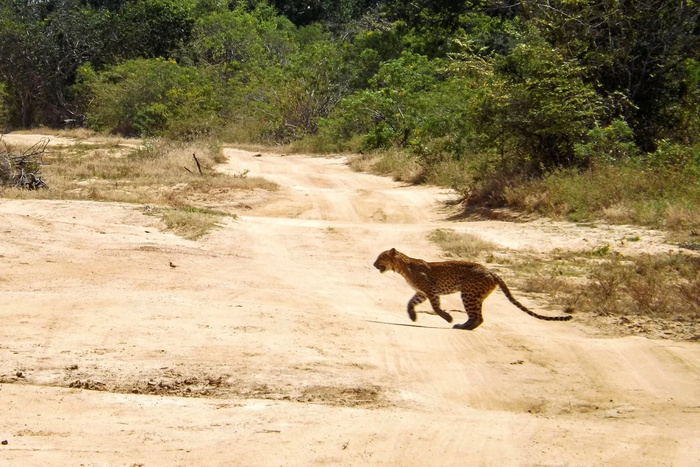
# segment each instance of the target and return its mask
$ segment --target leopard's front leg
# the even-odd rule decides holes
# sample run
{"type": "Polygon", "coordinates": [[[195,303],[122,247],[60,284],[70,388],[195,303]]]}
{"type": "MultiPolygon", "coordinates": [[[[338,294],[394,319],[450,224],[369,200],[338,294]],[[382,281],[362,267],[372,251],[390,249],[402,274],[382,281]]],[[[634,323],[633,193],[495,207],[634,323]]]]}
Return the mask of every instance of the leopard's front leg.
{"type": "Polygon", "coordinates": [[[449,323],[451,323],[453,320],[452,316],[448,313],[440,308],[440,297],[436,294],[427,296],[435,313],[437,314],[449,323]]]}
{"type": "Polygon", "coordinates": [[[419,304],[424,302],[427,298],[427,296],[421,292],[417,292],[411,299],[408,303],[407,310],[410,319],[415,322],[417,318],[415,310],[415,306],[419,304]]]}

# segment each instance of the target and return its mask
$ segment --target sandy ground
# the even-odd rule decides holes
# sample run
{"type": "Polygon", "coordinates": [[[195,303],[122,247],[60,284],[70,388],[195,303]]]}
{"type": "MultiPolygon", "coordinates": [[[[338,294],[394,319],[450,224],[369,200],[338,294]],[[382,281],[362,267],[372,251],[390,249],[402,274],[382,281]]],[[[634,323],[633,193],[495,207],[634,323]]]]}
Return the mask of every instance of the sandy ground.
{"type": "MultiPolygon", "coordinates": [[[[402,186],[385,178],[350,172],[342,158],[307,158],[226,150],[230,160],[221,170],[263,176],[281,184],[279,193],[234,194],[222,207],[237,210],[241,216],[196,243],[159,230],[157,220],[131,205],[67,201],[0,201],[0,320],[0,442],[0,466],[98,466],[453,465],[647,465],[700,466],[700,345],[635,337],[607,338],[576,319],[566,323],[538,321],[519,311],[497,291],[484,304],[485,323],[474,332],[453,330],[424,306],[416,324],[408,319],[404,306],[413,293],[400,276],[377,272],[371,265],[378,253],[393,246],[412,256],[438,261],[438,249],[426,240],[426,233],[440,226],[477,234],[511,249],[581,248],[624,239],[634,228],[586,229],[559,223],[454,222],[443,204],[452,194],[436,188],[402,186]]],[[[624,248],[670,248],[654,233],[624,248]]],[[[444,300],[447,309],[460,309],[458,295],[444,300]]],[[[538,304],[523,298],[524,303],[545,314],[538,304]]],[[[452,312],[457,322],[466,320],[464,313],[452,312]]]]}

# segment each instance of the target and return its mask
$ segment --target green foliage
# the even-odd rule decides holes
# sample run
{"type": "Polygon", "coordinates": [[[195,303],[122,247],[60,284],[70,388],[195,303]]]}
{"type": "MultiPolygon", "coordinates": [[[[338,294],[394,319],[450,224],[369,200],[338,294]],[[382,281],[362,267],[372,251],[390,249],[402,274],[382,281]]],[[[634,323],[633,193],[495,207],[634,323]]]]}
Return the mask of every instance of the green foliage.
{"type": "Polygon", "coordinates": [[[369,9],[381,3],[376,0],[316,0],[312,2],[295,0],[272,0],[270,3],[274,5],[281,13],[287,17],[297,25],[307,25],[316,22],[324,21],[331,24],[342,24],[361,16],[369,9]]]}
{"type": "Polygon", "coordinates": [[[468,16],[470,12],[481,10],[487,2],[478,0],[472,1],[459,1],[445,0],[431,1],[423,0],[408,2],[391,0],[386,2],[384,9],[387,16],[395,21],[401,28],[405,29],[404,40],[407,46],[414,52],[433,58],[439,57],[444,58],[449,52],[454,52],[452,39],[462,31],[470,26],[466,25],[463,17],[468,16]]]}
{"type": "Polygon", "coordinates": [[[98,52],[103,43],[100,33],[104,24],[104,17],[87,7],[82,7],[78,0],[57,1],[52,6],[42,3],[0,0],[0,79],[6,83],[9,102],[12,107],[13,124],[27,128],[34,123],[57,124],[64,118],[72,116],[72,108],[63,100],[63,91],[71,82],[78,65],[98,52]]]}
{"type": "Polygon", "coordinates": [[[219,12],[199,18],[194,28],[192,40],[186,49],[182,51],[182,55],[194,63],[217,67],[223,75],[223,79],[237,78],[244,81],[250,78],[250,74],[261,74],[263,69],[279,66],[287,62],[290,55],[296,52],[297,47],[293,40],[294,26],[283,17],[276,16],[269,7],[261,5],[251,12],[240,6],[232,11],[219,12]]]}
{"type": "Polygon", "coordinates": [[[129,135],[149,136],[166,135],[187,139],[209,132],[219,124],[217,113],[222,107],[217,95],[216,81],[201,69],[179,66],[175,61],[159,59],[149,60],[141,59],[129,61],[96,74],[86,64],[80,71],[81,85],[93,96],[88,111],[88,121],[92,128],[129,135]]]}
{"type": "Polygon", "coordinates": [[[649,167],[681,170],[690,173],[700,175],[700,143],[693,146],[688,146],[670,142],[666,140],[657,141],[657,149],[652,153],[645,154],[642,159],[649,167]]]}
{"type": "Polygon", "coordinates": [[[611,124],[603,128],[596,126],[589,131],[587,141],[582,143],[576,144],[574,150],[578,160],[588,163],[594,161],[597,163],[609,163],[637,156],[639,151],[633,140],[633,131],[623,119],[614,119],[611,124]]]}
{"type": "Polygon", "coordinates": [[[656,135],[656,141],[664,141],[677,143],[686,146],[696,145],[700,143],[700,58],[687,58],[677,70],[677,79],[673,84],[676,97],[671,99],[655,118],[664,123],[656,135]]]}
{"type": "Polygon", "coordinates": [[[592,86],[585,82],[582,68],[574,61],[566,59],[561,52],[535,39],[529,42],[517,45],[505,56],[497,55],[487,58],[461,53],[455,66],[464,73],[478,77],[480,88],[472,118],[475,130],[486,147],[496,148],[501,156],[506,156],[513,169],[531,173],[557,166],[574,166],[579,164],[574,149],[576,144],[583,141],[589,129],[595,127],[597,119],[604,119],[606,114],[605,103],[592,86]]]}
{"type": "Polygon", "coordinates": [[[177,49],[189,40],[195,22],[196,0],[136,0],[127,2],[117,13],[111,16],[111,28],[114,32],[114,40],[110,45],[112,49],[111,54],[122,59],[166,57],[171,57],[177,49]]]}
{"type": "MultiPolygon", "coordinates": [[[[401,147],[410,149],[428,166],[448,160],[472,160],[474,169],[484,172],[480,176],[490,176],[496,163],[499,172],[535,174],[552,167],[586,165],[588,160],[574,149],[588,141],[589,133],[608,114],[605,102],[585,80],[582,68],[530,33],[526,42],[520,26],[516,26],[503,33],[513,39],[507,55],[494,54],[469,37],[463,41],[464,51],[454,56],[449,67],[440,59],[429,60],[426,56],[404,51],[399,58],[382,62],[376,75],[369,80],[369,89],[359,91],[343,101],[329,122],[324,122],[323,129],[341,138],[348,138],[357,133],[364,135],[363,149],[401,147]]],[[[480,33],[479,41],[493,42],[494,33],[487,34],[488,40],[480,33]]]]}
{"type": "Polygon", "coordinates": [[[353,84],[354,89],[363,89],[369,87],[369,81],[379,70],[380,65],[384,62],[398,58],[406,48],[400,25],[390,28],[383,28],[362,30],[355,35],[348,51],[346,59],[357,69],[357,79],[353,84]]]}
{"type": "Polygon", "coordinates": [[[274,91],[268,94],[275,108],[279,109],[280,123],[274,130],[277,141],[289,141],[308,134],[317,133],[319,119],[327,117],[341,99],[349,93],[348,87],[353,78],[353,71],[344,60],[344,49],[342,45],[330,40],[320,40],[306,46],[297,54],[291,58],[289,63],[275,79],[279,80],[273,86],[274,91]]]}
{"type": "Polygon", "coordinates": [[[687,76],[683,65],[688,59],[697,60],[700,56],[700,10],[696,2],[653,0],[644,3],[609,0],[599,1],[531,0],[523,4],[533,22],[552,45],[566,46],[571,58],[576,59],[597,84],[602,95],[622,94],[627,102],[622,102],[619,110],[635,131],[635,139],[643,151],[653,151],[657,140],[663,138],[669,129],[677,129],[683,121],[676,106],[691,90],[683,84],[687,76]]]}
{"type": "Polygon", "coordinates": [[[335,107],[340,99],[350,93],[351,83],[357,80],[357,73],[348,58],[348,45],[334,40],[321,27],[314,25],[298,28],[264,4],[258,4],[252,11],[240,6],[229,12],[217,13],[201,18],[196,25],[190,47],[183,51],[183,58],[196,65],[211,68],[227,86],[228,105],[223,114],[238,128],[234,133],[247,135],[243,139],[251,139],[250,132],[257,133],[252,139],[275,142],[289,142],[317,132],[319,119],[327,116],[335,107]]]}
{"type": "Polygon", "coordinates": [[[412,136],[419,133],[424,118],[430,118],[431,98],[441,80],[441,65],[439,60],[430,60],[424,56],[405,51],[399,58],[382,63],[377,74],[369,80],[370,88],[359,92],[344,100],[335,114],[332,122],[325,122],[325,129],[346,138],[355,133],[364,133],[363,149],[388,148],[392,146],[407,147],[412,136]]]}

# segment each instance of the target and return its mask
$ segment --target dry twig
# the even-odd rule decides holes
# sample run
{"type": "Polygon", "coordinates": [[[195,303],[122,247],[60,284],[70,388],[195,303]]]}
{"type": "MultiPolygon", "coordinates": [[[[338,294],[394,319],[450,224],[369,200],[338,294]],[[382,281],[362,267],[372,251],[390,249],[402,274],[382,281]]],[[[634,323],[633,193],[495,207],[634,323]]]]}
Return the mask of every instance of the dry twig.
{"type": "Polygon", "coordinates": [[[0,149],[0,184],[35,190],[41,188],[49,188],[41,177],[41,167],[44,163],[42,157],[49,142],[49,138],[43,138],[38,142],[20,154],[13,154],[3,141],[0,135],[0,143],[3,143],[0,149]]]}

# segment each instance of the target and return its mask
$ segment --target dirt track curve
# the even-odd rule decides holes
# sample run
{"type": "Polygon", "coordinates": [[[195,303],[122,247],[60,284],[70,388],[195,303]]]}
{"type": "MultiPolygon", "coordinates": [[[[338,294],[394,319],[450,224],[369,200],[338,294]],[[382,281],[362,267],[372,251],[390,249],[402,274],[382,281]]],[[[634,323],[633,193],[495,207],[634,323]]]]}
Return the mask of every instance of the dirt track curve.
{"type": "MultiPolygon", "coordinates": [[[[428,260],[440,260],[436,247],[426,240],[426,233],[440,225],[478,233],[509,248],[550,248],[583,240],[556,224],[455,223],[442,204],[451,194],[438,188],[407,187],[385,178],[350,172],[342,158],[284,157],[229,149],[223,171],[265,176],[283,187],[276,195],[254,192],[227,204],[242,215],[197,243],[160,231],[156,220],[132,205],[67,201],[1,201],[0,288],[0,442],[0,466],[87,465],[201,466],[348,465],[422,466],[597,465],[700,466],[700,345],[635,338],[608,338],[574,320],[564,323],[539,321],[518,310],[497,291],[484,304],[484,325],[474,332],[452,330],[440,317],[420,312],[417,323],[410,323],[404,307],[412,292],[399,275],[378,273],[371,265],[378,252],[391,247],[428,260]]],[[[457,295],[444,300],[447,309],[461,309],[457,295]]],[[[457,323],[467,319],[464,313],[452,312],[457,323]]],[[[521,301],[546,315],[534,302],[521,301]]]]}

